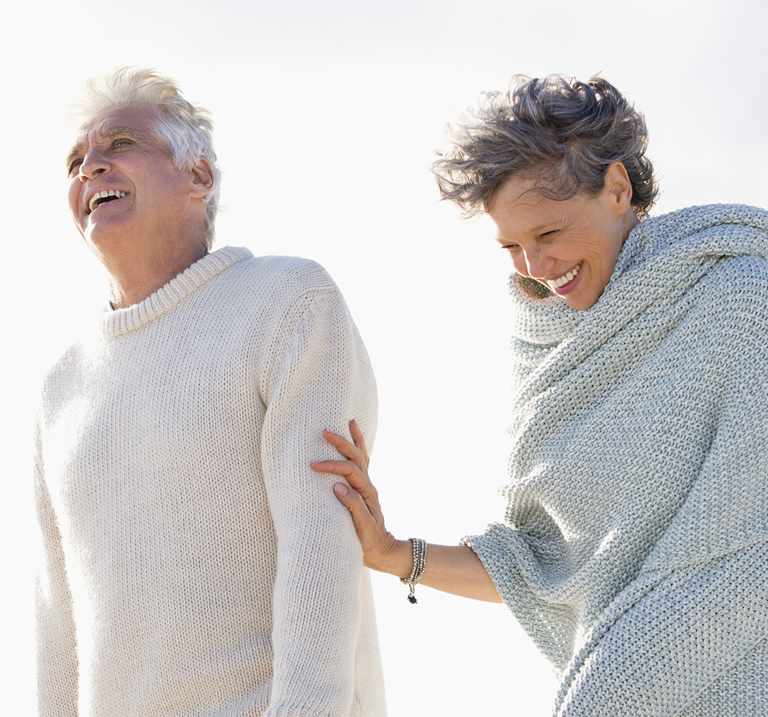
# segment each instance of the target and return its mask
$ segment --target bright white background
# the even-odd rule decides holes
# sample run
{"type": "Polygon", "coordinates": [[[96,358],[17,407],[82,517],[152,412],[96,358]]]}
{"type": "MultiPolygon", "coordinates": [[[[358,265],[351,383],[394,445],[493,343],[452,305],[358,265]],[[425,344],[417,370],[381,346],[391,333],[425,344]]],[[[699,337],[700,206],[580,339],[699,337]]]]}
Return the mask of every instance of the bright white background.
{"type": "MultiPolygon", "coordinates": [[[[510,0],[386,0],[289,0],[86,3],[41,1],[5,10],[0,55],[3,72],[2,155],[4,278],[0,286],[4,322],[2,435],[5,466],[0,491],[0,541],[2,556],[0,683],[4,714],[31,715],[31,589],[29,445],[30,419],[40,372],[77,323],[105,298],[102,278],[66,214],[64,156],[73,137],[62,113],[85,79],[124,64],[155,67],[179,80],[188,97],[212,109],[224,182],[217,243],[249,246],[254,252],[311,256],[325,265],[343,289],[370,351],[380,386],[380,426],[372,464],[393,533],[452,544],[503,515],[496,489],[505,479],[507,260],[496,247],[487,221],[462,222],[453,208],[440,203],[428,168],[450,122],[484,91],[504,88],[510,75],[561,72],[585,79],[598,71],[635,99],[651,126],[651,150],[663,187],[657,213],[696,203],[737,202],[766,205],[768,94],[765,90],[767,6],[758,0],[649,0],[644,3],[560,0],[524,4],[510,0]]],[[[376,575],[375,584],[390,715],[546,715],[557,682],[506,610],[419,589],[419,606],[410,606],[397,579],[376,575]]]]}

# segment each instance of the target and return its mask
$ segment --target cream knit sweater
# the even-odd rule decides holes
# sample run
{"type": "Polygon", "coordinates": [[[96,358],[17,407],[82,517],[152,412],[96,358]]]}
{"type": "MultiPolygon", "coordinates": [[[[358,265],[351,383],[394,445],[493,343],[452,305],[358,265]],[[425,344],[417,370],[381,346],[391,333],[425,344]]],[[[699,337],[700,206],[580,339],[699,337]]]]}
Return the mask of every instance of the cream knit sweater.
{"type": "Polygon", "coordinates": [[[35,485],[42,540],[42,566],[38,587],[39,714],[49,717],[377,716],[386,713],[369,579],[349,514],[333,497],[332,478],[311,471],[310,460],[336,457],[320,435],[324,426],[343,433],[354,416],[369,441],[375,433],[376,389],[368,358],[342,297],[323,269],[310,261],[281,257],[254,258],[247,250],[226,247],[208,255],[140,304],[103,315],[97,333],[69,349],[46,378],[38,422],[35,485]]]}

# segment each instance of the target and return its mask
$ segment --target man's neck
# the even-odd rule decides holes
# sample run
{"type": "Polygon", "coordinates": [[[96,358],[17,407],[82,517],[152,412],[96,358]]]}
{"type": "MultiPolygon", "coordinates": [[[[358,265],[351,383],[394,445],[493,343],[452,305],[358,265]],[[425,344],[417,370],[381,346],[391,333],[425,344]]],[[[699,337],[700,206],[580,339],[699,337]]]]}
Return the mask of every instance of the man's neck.
{"type": "Polygon", "coordinates": [[[201,242],[172,247],[165,245],[155,251],[135,256],[102,258],[103,263],[109,275],[110,281],[111,304],[114,309],[126,308],[142,301],[164,286],[208,253],[205,243],[201,242]]]}

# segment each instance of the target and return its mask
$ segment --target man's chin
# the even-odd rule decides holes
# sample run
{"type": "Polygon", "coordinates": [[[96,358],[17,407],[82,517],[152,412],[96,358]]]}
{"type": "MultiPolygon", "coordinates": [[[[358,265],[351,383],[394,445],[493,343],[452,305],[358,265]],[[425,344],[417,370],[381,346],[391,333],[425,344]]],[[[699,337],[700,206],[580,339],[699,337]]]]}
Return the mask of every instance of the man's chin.
{"type": "Polygon", "coordinates": [[[118,239],[120,234],[115,227],[108,227],[98,223],[94,224],[89,222],[85,227],[80,230],[81,233],[88,245],[95,250],[107,249],[111,246],[114,246],[118,239]]]}

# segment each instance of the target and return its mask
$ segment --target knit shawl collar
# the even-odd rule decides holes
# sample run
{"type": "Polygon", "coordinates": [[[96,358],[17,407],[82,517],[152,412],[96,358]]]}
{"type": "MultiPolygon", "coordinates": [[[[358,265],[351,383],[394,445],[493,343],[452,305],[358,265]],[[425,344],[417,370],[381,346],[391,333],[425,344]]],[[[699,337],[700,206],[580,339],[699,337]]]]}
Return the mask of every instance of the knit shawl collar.
{"type": "Polygon", "coordinates": [[[206,284],[239,261],[253,256],[251,252],[245,248],[225,246],[203,257],[143,301],[128,308],[113,310],[108,305],[101,317],[101,332],[104,338],[108,340],[139,330],[172,311],[206,284]]]}
{"type": "Polygon", "coordinates": [[[556,296],[539,299],[532,298],[514,281],[509,282],[513,305],[512,332],[512,350],[516,365],[513,370],[516,387],[515,404],[529,399],[546,385],[558,379],[651,306],[660,302],[673,304],[722,257],[749,256],[768,258],[768,244],[765,233],[768,229],[768,212],[759,208],[741,205],[709,205],[691,207],[647,220],[633,229],[623,246],[608,285],[598,302],[588,310],[577,312],[556,296]]]}

